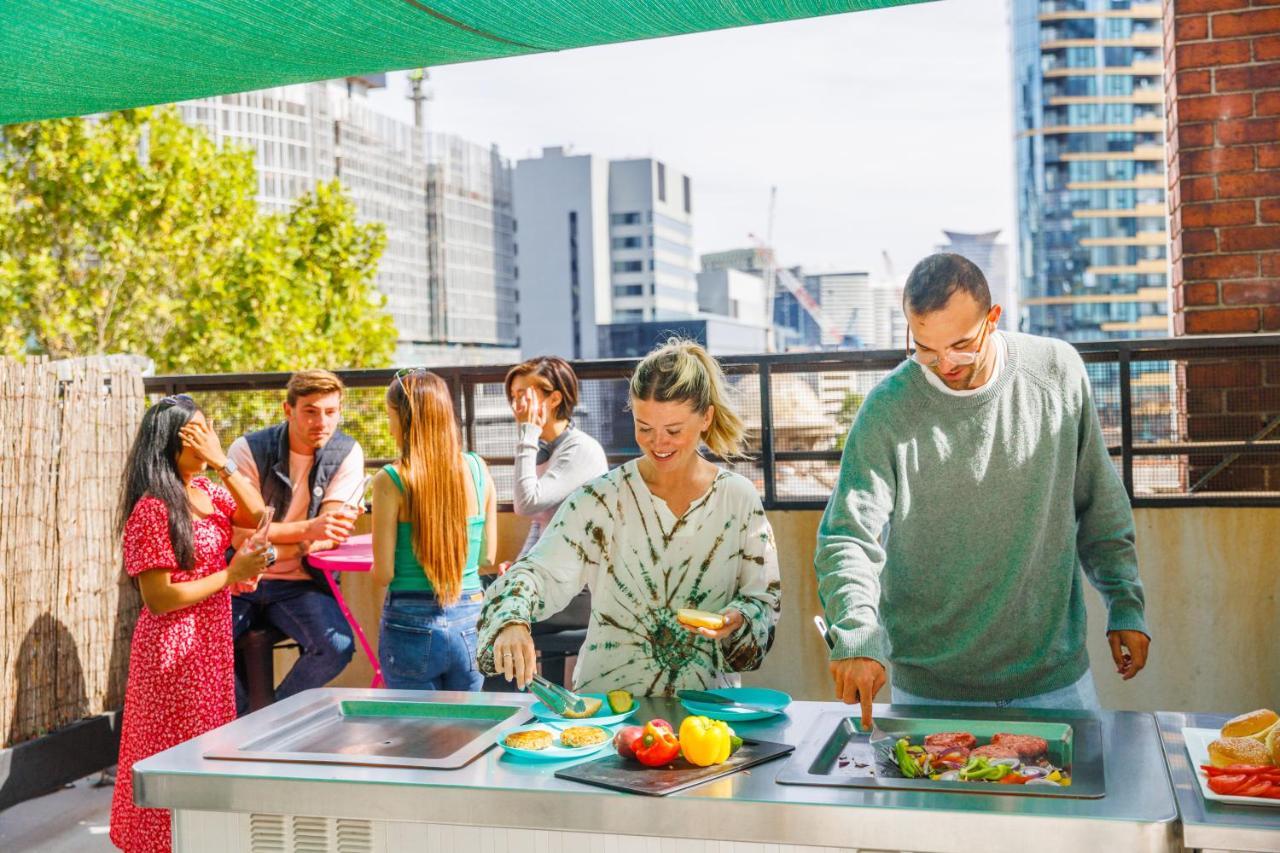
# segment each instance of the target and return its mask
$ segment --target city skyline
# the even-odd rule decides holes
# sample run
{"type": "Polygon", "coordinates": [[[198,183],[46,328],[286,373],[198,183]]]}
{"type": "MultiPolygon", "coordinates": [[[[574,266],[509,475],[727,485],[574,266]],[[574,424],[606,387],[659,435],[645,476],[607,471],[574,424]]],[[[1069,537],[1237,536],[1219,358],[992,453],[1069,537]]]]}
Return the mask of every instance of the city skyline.
{"type": "MultiPolygon", "coordinates": [[[[495,145],[512,161],[537,156],[543,147],[562,145],[604,159],[657,157],[695,180],[698,224],[693,240],[699,254],[748,245],[748,234],[767,237],[771,186],[779,187],[773,238],[780,262],[815,272],[858,269],[881,275],[887,250],[899,277],[931,250],[939,230],[1014,231],[1014,154],[1008,21],[1003,4],[955,1],[534,56],[431,68],[428,128],[495,145]],[[627,73],[636,67],[647,68],[643,86],[627,73]],[[907,60],[928,56],[929,64],[907,60]]],[[[372,102],[394,115],[411,116],[406,74],[392,73],[386,89],[372,93],[372,102]]]]}

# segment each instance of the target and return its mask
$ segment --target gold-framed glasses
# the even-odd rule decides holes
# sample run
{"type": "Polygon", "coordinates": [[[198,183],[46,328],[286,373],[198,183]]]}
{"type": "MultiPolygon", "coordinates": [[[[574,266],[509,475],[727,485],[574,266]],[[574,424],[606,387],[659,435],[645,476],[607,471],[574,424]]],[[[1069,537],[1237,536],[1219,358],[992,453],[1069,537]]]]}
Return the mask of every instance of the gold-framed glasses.
{"type": "Polygon", "coordinates": [[[968,343],[946,348],[940,353],[924,348],[912,347],[910,326],[907,330],[906,352],[907,356],[922,366],[928,368],[933,368],[945,358],[949,363],[958,367],[973,365],[979,356],[985,343],[990,326],[990,313],[983,318],[981,325],[968,338],[968,343]]]}

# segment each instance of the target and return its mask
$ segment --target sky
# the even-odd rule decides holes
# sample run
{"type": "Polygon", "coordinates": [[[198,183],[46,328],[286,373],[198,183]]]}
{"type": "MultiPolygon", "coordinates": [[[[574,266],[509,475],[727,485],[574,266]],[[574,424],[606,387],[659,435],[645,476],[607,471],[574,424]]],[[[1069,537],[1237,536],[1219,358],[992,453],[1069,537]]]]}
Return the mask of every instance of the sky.
{"type": "MultiPolygon", "coordinates": [[[[941,0],[919,5],[532,56],[430,68],[429,129],[497,146],[512,160],[538,155],[544,146],[566,146],[609,159],[650,155],[691,176],[694,189],[694,243],[699,253],[750,245],[749,234],[768,234],[770,187],[778,187],[773,239],[781,263],[816,270],[863,270],[883,275],[887,251],[898,278],[943,240],[942,229],[973,231],[1001,229],[1006,243],[1015,219],[1009,37],[1004,0],[941,0]]],[[[385,89],[374,94],[379,109],[411,118],[405,75],[392,74],[385,89]]]]}

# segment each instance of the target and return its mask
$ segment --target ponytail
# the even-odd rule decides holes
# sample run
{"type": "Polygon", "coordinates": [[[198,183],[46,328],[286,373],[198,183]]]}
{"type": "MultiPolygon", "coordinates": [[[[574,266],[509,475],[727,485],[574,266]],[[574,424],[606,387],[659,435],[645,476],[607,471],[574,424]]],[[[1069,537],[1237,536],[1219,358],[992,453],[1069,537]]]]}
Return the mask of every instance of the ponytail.
{"type": "Polygon", "coordinates": [[[724,373],[719,363],[696,342],[673,337],[642,360],[631,377],[630,394],[633,399],[663,402],[687,402],[700,414],[711,408],[713,412],[710,425],[702,437],[708,448],[722,459],[742,458],[745,430],[744,422],[729,403],[724,373]]]}

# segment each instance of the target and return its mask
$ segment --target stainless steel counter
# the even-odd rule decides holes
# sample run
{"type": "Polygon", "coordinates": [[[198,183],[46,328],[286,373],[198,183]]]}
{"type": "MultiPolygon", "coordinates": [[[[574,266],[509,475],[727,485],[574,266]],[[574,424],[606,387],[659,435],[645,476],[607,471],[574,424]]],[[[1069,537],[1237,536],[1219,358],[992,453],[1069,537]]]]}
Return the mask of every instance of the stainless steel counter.
{"type": "Polygon", "coordinates": [[[1183,727],[1219,729],[1227,720],[1229,715],[1168,712],[1156,713],[1162,746],[1182,820],[1184,844],[1188,849],[1251,851],[1262,853],[1280,853],[1280,808],[1236,805],[1207,801],[1203,798],[1196,776],[1198,769],[1193,767],[1185,747],[1182,731],[1183,727]]]}
{"type": "MultiPolygon", "coordinates": [[[[553,772],[565,764],[517,762],[495,748],[462,769],[448,771],[206,760],[205,752],[228,749],[278,727],[323,692],[348,698],[477,700],[477,694],[328,689],[303,693],[137,764],[134,787],[141,806],[193,811],[322,816],[361,819],[784,844],[922,851],[1077,851],[1081,850],[1178,851],[1177,813],[1154,720],[1148,713],[1104,713],[1101,718],[1106,762],[1106,798],[1082,800],[778,785],[775,780],[785,758],[664,798],[628,796],[555,778],[553,772]]],[[[782,718],[734,726],[745,736],[798,745],[821,715],[844,707],[834,703],[796,702],[782,718]]],[[[675,702],[642,700],[638,720],[661,715],[673,721],[684,715],[675,702]]],[[[512,702],[512,694],[492,694],[494,701],[512,702]]]]}

